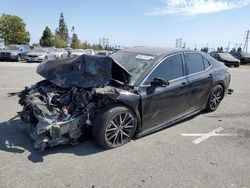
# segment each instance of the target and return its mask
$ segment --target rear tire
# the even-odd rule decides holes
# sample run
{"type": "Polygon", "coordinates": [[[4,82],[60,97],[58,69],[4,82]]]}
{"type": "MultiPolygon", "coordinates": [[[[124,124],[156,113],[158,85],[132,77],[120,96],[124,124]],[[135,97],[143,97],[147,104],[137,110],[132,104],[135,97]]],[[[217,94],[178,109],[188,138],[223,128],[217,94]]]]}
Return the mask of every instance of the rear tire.
{"type": "Polygon", "coordinates": [[[97,114],[95,120],[94,119],[93,132],[93,136],[96,143],[96,144],[102,148],[106,149],[110,149],[118,147],[123,145],[129,142],[132,138],[135,132],[137,124],[137,120],[135,115],[133,111],[127,107],[122,105],[110,105],[97,114]]]}
{"type": "Polygon", "coordinates": [[[221,101],[222,101],[224,94],[224,90],[222,86],[220,85],[216,85],[212,90],[209,97],[206,108],[207,113],[208,112],[212,112],[216,110],[219,106],[221,101]]]}

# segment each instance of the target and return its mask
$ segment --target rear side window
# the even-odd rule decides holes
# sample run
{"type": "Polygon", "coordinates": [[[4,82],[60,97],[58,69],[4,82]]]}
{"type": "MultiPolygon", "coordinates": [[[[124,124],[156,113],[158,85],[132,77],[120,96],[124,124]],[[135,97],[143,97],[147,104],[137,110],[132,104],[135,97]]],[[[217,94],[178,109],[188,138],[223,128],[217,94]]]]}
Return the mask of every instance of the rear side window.
{"type": "Polygon", "coordinates": [[[180,53],[179,55],[175,55],[167,58],[163,61],[162,61],[160,65],[158,65],[154,71],[150,74],[145,84],[150,84],[153,79],[158,77],[169,81],[175,79],[179,78],[183,76],[183,65],[182,56],[180,53]]]}
{"type": "Polygon", "coordinates": [[[205,58],[203,56],[203,60],[205,69],[206,69],[210,66],[210,62],[205,58]]]}
{"type": "Polygon", "coordinates": [[[205,68],[203,62],[203,58],[200,54],[190,53],[185,53],[184,55],[186,63],[186,67],[187,67],[188,74],[191,74],[199,72],[205,70],[205,68]]]}

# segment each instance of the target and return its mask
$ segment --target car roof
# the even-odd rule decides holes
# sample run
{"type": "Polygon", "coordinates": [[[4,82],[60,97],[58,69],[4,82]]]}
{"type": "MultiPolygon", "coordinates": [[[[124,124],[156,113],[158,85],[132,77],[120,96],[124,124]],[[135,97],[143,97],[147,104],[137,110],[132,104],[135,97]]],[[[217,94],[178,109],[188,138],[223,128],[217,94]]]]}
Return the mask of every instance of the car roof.
{"type": "Polygon", "coordinates": [[[121,51],[125,51],[139,53],[151,55],[155,56],[160,57],[166,56],[174,53],[183,52],[194,52],[201,53],[198,51],[183,49],[172,48],[158,47],[136,47],[134,48],[129,48],[121,50],[121,51]]]}

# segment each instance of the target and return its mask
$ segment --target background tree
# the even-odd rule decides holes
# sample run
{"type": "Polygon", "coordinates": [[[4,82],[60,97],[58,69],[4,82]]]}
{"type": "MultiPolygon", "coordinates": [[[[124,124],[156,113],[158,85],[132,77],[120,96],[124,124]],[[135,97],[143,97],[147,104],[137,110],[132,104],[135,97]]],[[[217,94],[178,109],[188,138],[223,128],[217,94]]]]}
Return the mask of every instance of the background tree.
{"type": "Polygon", "coordinates": [[[83,49],[87,49],[91,48],[91,45],[86,41],[84,41],[81,45],[82,50],[83,49]]]}
{"type": "Polygon", "coordinates": [[[237,52],[242,52],[242,48],[240,46],[237,50],[237,52]]]}
{"type": "Polygon", "coordinates": [[[69,42],[69,38],[68,29],[66,23],[64,19],[64,16],[62,12],[60,15],[59,24],[58,30],[57,28],[56,30],[56,35],[60,36],[61,40],[63,40],[67,45],[69,42]]]}
{"type": "Polygon", "coordinates": [[[67,47],[67,43],[65,42],[63,38],[61,38],[61,36],[57,34],[56,34],[54,43],[57,48],[66,48],[67,47]]]}
{"type": "Polygon", "coordinates": [[[26,31],[26,25],[23,20],[23,19],[17,16],[13,15],[3,14],[4,15],[0,16],[0,38],[3,38],[5,42],[5,44],[28,44],[30,40],[30,35],[28,31],[26,31]]]}
{"type": "Polygon", "coordinates": [[[208,53],[208,48],[206,47],[202,48],[201,47],[201,51],[207,53],[208,53]]]}
{"type": "Polygon", "coordinates": [[[218,47],[217,50],[217,52],[223,52],[223,47],[218,47]]]}
{"type": "Polygon", "coordinates": [[[232,48],[231,53],[232,53],[236,52],[236,48],[234,48],[236,47],[232,48]]]}
{"type": "Polygon", "coordinates": [[[40,45],[44,47],[49,47],[54,46],[54,37],[50,29],[48,29],[50,28],[46,26],[44,32],[43,30],[43,34],[40,40],[40,45]]]}
{"type": "Polygon", "coordinates": [[[71,40],[71,48],[76,49],[82,48],[81,47],[81,42],[78,38],[78,37],[76,33],[73,33],[71,40]]]}

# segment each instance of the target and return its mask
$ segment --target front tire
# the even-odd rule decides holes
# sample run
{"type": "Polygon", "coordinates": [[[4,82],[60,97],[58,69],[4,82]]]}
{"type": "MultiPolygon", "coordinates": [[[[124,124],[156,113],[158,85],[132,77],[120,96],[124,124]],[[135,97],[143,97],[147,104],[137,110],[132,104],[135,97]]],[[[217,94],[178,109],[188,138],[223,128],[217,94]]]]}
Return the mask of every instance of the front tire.
{"type": "Polygon", "coordinates": [[[20,62],[21,62],[21,56],[19,54],[17,57],[17,61],[20,62]]]}
{"type": "Polygon", "coordinates": [[[127,107],[122,105],[111,105],[106,108],[99,113],[97,115],[94,121],[93,133],[94,139],[97,145],[105,149],[110,149],[118,147],[123,145],[129,142],[132,138],[135,132],[137,124],[137,120],[135,115],[133,111],[127,107]]]}
{"type": "Polygon", "coordinates": [[[240,67],[240,63],[237,64],[233,66],[237,68],[240,67]]]}
{"type": "Polygon", "coordinates": [[[212,112],[216,110],[219,106],[221,101],[222,101],[224,94],[224,90],[222,86],[220,85],[216,85],[212,90],[207,103],[206,110],[208,112],[212,112]]]}

